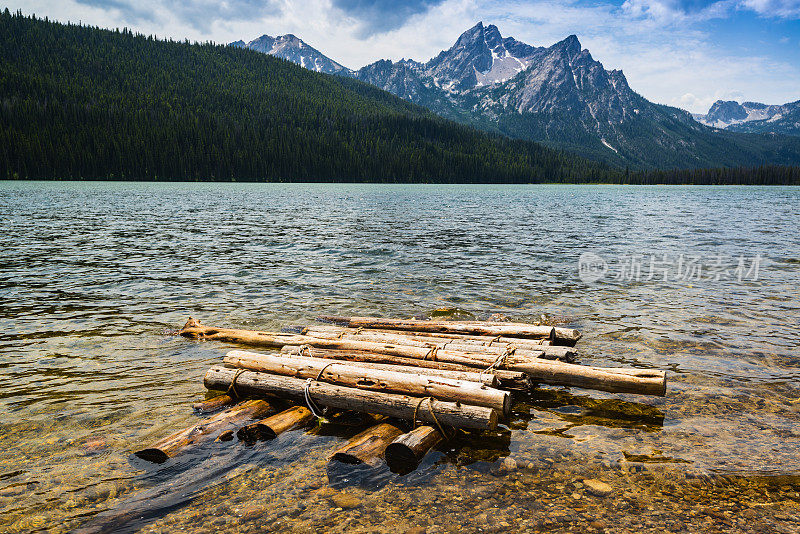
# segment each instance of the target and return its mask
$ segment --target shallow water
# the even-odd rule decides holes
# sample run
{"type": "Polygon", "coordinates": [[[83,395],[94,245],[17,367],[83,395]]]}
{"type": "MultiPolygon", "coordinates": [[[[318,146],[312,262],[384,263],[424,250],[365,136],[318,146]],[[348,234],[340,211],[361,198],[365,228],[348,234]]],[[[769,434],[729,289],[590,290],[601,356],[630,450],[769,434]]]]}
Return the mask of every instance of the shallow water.
{"type": "Polygon", "coordinates": [[[800,531],[800,188],[563,186],[449,186],[68,183],[0,183],[2,261],[0,271],[0,531],[61,531],[101,522],[120,509],[135,510],[123,529],[146,532],[197,531],[398,532],[421,526],[429,532],[582,531],[800,531]],[[549,387],[517,400],[511,420],[496,432],[482,436],[462,435],[428,455],[416,472],[402,477],[380,470],[329,485],[326,456],[359,428],[327,425],[310,432],[293,431],[271,442],[214,444],[156,467],[131,457],[130,452],[196,420],[189,404],[206,396],[201,376],[230,347],[170,336],[191,315],[210,325],[271,329],[311,321],[319,314],[410,316],[434,313],[484,317],[497,312],[516,320],[560,322],[583,330],[580,361],[597,365],[657,367],[670,370],[668,397],[652,398],[549,387]],[[591,251],[606,261],[606,276],[593,282],[579,268],[579,257],[591,251]],[[606,497],[591,493],[584,479],[606,481],[613,492],[606,497]]]}

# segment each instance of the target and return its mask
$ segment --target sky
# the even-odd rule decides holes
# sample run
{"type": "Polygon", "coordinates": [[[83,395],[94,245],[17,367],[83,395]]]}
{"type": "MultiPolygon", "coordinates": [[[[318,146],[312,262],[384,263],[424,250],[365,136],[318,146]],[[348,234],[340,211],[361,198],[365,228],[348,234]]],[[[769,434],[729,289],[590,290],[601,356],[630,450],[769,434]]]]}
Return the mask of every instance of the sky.
{"type": "Polygon", "coordinates": [[[501,34],[537,46],[548,46],[572,34],[608,69],[622,69],[633,89],[654,102],[681,107],[702,114],[718,99],[778,104],[800,100],[800,0],[568,0],[559,2],[542,0],[77,0],[9,0],[6,5],[11,10],[62,21],[80,22],[106,28],[128,28],[148,35],[222,43],[292,33],[346,67],[358,68],[376,60],[410,58],[424,62],[452,45],[462,32],[480,22],[497,25],[501,34]]]}

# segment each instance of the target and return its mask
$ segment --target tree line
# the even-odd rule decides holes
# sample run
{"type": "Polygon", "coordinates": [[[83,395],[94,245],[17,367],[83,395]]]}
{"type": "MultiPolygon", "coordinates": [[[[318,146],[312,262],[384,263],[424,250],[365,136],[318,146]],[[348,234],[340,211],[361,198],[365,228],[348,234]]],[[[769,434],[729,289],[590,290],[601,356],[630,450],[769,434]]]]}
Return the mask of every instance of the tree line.
{"type": "Polygon", "coordinates": [[[308,71],[290,62],[245,49],[206,43],[176,42],[133,33],[126,29],[108,30],[82,25],[56,23],[6,10],[0,14],[0,179],[77,179],[252,181],[324,181],[542,183],[546,182],[703,183],[799,183],[796,168],[764,167],[758,169],[633,173],[535,143],[482,132],[441,118],[429,111],[362,82],[308,71]]]}

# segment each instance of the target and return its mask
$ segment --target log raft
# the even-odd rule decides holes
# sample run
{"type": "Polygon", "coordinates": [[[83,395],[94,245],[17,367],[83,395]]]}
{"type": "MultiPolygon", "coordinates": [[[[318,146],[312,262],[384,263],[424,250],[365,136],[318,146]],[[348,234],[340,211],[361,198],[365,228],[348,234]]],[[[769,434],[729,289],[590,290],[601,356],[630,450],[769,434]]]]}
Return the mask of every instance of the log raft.
{"type": "MultiPolygon", "coordinates": [[[[523,372],[533,380],[540,383],[578,387],[618,393],[631,393],[663,396],[666,391],[666,374],[662,371],[591,367],[543,359],[533,351],[507,351],[502,354],[481,352],[472,352],[385,343],[339,339],[322,339],[299,335],[285,335],[245,330],[222,329],[203,326],[197,321],[191,319],[180,333],[184,336],[274,347],[298,344],[315,348],[353,351],[420,360],[430,360],[489,370],[494,368],[523,372]]],[[[429,321],[386,320],[364,321],[364,324],[408,326],[429,321]]],[[[496,323],[500,325],[511,325],[507,331],[519,335],[537,331],[535,325],[525,325],[528,329],[520,327],[520,323],[496,323]]],[[[458,323],[470,325],[471,331],[479,331],[482,324],[496,325],[493,323],[458,323]]],[[[580,334],[562,333],[578,340],[580,334]]],[[[358,321],[349,321],[347,326],[359,325],[358,321]]]]}
{"type": "Polygon", "coordinates": [[[189,447],[210,440],[250,442],[273,439],[284,432],[310,424],[328,408],[405,420],[413,430],[406,432],[386,420],[358,434],[330,457],[329,463],[374,466],[384,459],[392,471],[403,474],[415,469],[426,453],[447,437],[449,427],[492,431],[510,413],[511,399],[509,389],[528,390],[533,382],[623,393],[658,395],[666,394],[666,372],[655,370],[576,365],[573,347],[582,335],[574,329],[529,324],[468,321],[426,321],[380,318],[324,316],[322,320],[336,324],[304,327],[297,333],[274,332],[208,327],[191,318],[178,333],[185,337],[276,349],[281,351],[269,354],[232,350],[224,358],[225,367],[215,366],[208,370],[203,381],[208,389],[227,392],[193,406],[200,413],[219,412],[196,424],[164,438],[152,446],[134,453],[141,458],[160,463],[189,447]],[[294,401],[296,405],[277,414],[273,402],[260,397],[294,401]]]}

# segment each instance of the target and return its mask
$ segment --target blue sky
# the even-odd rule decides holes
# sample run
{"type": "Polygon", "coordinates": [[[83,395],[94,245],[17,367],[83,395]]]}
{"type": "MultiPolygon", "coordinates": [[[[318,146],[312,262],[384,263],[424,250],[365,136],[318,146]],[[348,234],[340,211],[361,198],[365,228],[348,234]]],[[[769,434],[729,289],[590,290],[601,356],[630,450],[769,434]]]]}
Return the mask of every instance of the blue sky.
{"type": "Polygon", "coordinates": [[[266,33],[272,35],[294,33],[330,57],[354,69],[381,58],[398,59],[406,57],[424,61],[451,45],[461,33],[480,20],[497,25],[502,33],[533,45],[550,45],[573,33],[605,67],[623,69],[632,88],[653,101],[704,113],[716,99],[748,100],[779,104],[800,99],[800,0],[575,0],[571,1],[519,0],[141,0],[11,0],[8,8],[60,20],[80,21],[103,27],[124,27],[164,37],[222,42],[252,39],[266,33]]]}

